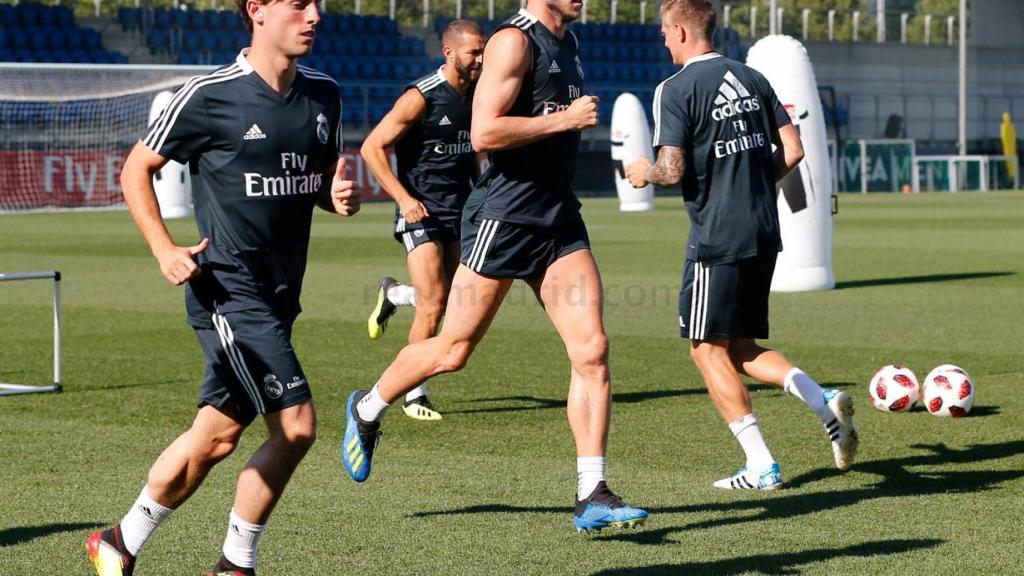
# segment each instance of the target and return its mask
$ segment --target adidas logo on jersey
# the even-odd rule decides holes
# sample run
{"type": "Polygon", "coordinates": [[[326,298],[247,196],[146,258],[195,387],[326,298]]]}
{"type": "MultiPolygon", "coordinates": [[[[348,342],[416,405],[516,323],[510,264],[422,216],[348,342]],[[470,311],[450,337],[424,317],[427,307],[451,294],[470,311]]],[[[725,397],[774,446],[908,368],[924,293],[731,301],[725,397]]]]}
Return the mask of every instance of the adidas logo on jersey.
{"type": "Polygon", "coordinates": [[[557,62],[557,61],[552,60],[549,69],[549,74],[552,74],[561,73],[561,70],[557,62]]]}
{"type": "Polygon", "coordinates": [[[451,125],[451,122],[447,115],[446,115],[442,117],[442,118],[439,122],[439,126],[446,126],[451,125]]]}
{"type": "Polygon", "coordinates": [[[259,128],[257,124],[253,124],[245,134],[243,137],[243,140],[255,140],[266,139],[267,135],[259,128]]]}
{"type": "Polygon", "coordinates": [[[712,118],[717,121],[721,121],[739,114],[761,110],[758,98],[752,95],[734,75],[728,70],[718,90],[719,93],[714,102],[716,107],[712,112],[712,118]]]}

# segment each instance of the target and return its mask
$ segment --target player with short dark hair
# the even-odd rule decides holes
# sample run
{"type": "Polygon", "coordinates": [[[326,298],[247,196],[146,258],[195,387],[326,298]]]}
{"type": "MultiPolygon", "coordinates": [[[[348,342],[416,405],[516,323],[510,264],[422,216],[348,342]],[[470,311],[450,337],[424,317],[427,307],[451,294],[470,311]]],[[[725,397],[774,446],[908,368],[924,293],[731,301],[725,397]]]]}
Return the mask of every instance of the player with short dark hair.
{"type": "Polygon", "coordinates": [[[357,390],[349,396],[342,458],[347,471],[357,481],[364,481],[369,475],[380,419],[389,403],[428,378],[463,368],[476,345],[480,342],[515,278],[524,279],[532,288],[564,342],[571,366],[567,414],[576,444],[578,478],[574,522],[578,531],[643,523],[647,512],[626,505],[605,485],[605,457],[611,404],[608,341],[603,324],[603,290],[577,199],[572,189],[580,132],[597,125],[597,99],[583,94],[583,71],[577,37],[565,27],[581,14],[581,0],[529,0],[526,8],[500,26],[490,38],[485,49],[483,70],[473,100],[472,144],[476,150],[490,153],[491,162],[463,209],[461,265],[455,275],[443,327],[439,336],[405,347],[371,390],[357,390]]]}
{"type": "MultiPolygon", "coordinates": [[[[368,320],[368,332],[371,339],[380,338],[398,305],[415,305],[415,317],[408,335],[409,344],[435,335],[444,312],[450,285],[459,261],[461,213],[478,169],[470,139],[472,89],[479,77],[484,43],[483,33],[477,24],[468,20],[455,20],[447,26],[442,36],[445,64],[436,71],[408,85],[391,110],[366,138],[360,153],[385,192],[396,201],[394,237],[405,247],[412,286],[402,285],[390,277],[380,279],[377,300],[368,320]],[[391,169],[385,149],[394,145],[397,161],[397,176],[391,169]]],[[[406,393],[403,409],[406,415],[419,420],[439,420],[443,417],[430,403],[425,383],[406,393]]]]}
{"type": "Polygon", "coordinates": [[[730,489],[771,489],[782,485],[781,469],[767,448],[751,406],[750,396],[740,377],[741,373],[786,390],[815,410],[830,436],[836,465],[842,471],[853,465],[858,443],[851,398],[844,392],[823,388],[778,352],[759,346],[755,339],[768,338],[768,304],[771,281],[780,244],[776,183],[801,162],[803,151],[799,136],[767,80],[755,70],[714,53],[711,41],[716,19],[709,0],[664,0],[661,8],[662,32],[674,63],[684,68],[658,86],[654,101],[656,164],[644,158],[626,167],[632,186],[680,186],[691,221],[679,306],[681,336],[691,340],[691,352],[716,406],[746,453],[746,464],[732,476],[713,482],[716,487],[730,489]]]}
{"type": "Polygon", "coordinates": [[[315,440],[316,420],[309,383],[291,345],[292,326],[298,314],[314,204],[347,217],[358,211],[361,202],[352,182],[344,179],[344,162],[338,160],[341,143],[341,108],[337,84],[327,76],[296,64],[297,59],[310,53],[319,19],[318,5],[313,0],[238,1],[244,17],[252,28],[252,47],[242,50],[233,63],[207,75],[193,78],[180,89],[127,158],[120,177],[126,201],[166,280],[176,285],[186,284],[187,318],[206,358],[206,370],[192,427],[171,443],[153,465],[140,495],[117,526],[91,534],[86,547],[99,576],[131,576],[141,549],[160,524],[196,491],[212,468],[233,452],[246,428],[261,415],[270,433],[239,475],[221,557],[209,574],[219,576],[254,576],[259,538],[290,477],[315,440]],[[177,246],[164,225],[151,181],[155,173],[170,159],[190,165],[197,224],[202,241],[192,246],[177,246]]]}

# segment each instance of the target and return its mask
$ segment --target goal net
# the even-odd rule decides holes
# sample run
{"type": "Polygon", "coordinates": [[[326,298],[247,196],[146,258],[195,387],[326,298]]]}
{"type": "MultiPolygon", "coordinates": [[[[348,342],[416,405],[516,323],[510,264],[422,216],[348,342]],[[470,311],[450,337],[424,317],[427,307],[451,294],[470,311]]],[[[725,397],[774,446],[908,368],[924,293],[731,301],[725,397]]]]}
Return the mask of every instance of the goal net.
{"type": "Polygon", "coordinates": [[[916,156],[914,170],[914,192],[943,191],[950,192],[1020,189],[1020,178],[1016,158],[1004,156],[964,155],[916,156]]]}
{"type": "Polygon", "coordinates": [[[0,212],[48,209],[75,209],[117,207],[123,205],[119,176],[124,159],[147,126],[152,100],[162,90],[175,90],[192,76],[208,72],[212,67],[0,63],[0,212]]]}

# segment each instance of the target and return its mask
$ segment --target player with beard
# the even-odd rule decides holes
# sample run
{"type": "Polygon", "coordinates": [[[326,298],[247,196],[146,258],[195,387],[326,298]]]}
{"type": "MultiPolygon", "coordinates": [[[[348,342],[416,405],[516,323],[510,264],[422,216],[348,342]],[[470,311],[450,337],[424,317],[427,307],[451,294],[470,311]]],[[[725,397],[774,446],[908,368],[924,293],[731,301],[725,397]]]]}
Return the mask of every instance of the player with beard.
{"type": "MultiPolygon", "coordinates": [[[[415,316],[408,335],[408,343],[419,342],[435,335],[444,312],[450,285],[459,261],[462,209],[471,189],[477,166],[470,140],[472,90],[480,74],[484,40],[480,27],[470,20],[455,20],[448,25],[442,35],[445,63],[441,68],[409,85],[390,111],[366,138],[361,150],[363,158],[382,187],[396,202],[394,238],[405,247],[411,286],[402,285],[390,277],[380,279],[376,304],[368,320],[369,338],[376,340],[382,336],[388,321],[400,305],[415,305],[415,316]],[[385,149],[395,146],[398,174],[392,172],[385,149]]],[[[425,383],[406,393],[403,409],[406,415],[419,420],[440,420],[443,416],[430,404],[425,383]]]]}
{"type": "Polygon", "coordinates": [[[349,475],[359,483],[368,479],[382,415],[389,404],[430,377],[462,369],[488,328],[515,278],[528,282],[561,337],[571,365],[567,411],[576,446],[577,464],[574,523],[577,531],[637,525],[647,519],[646,511],[625,505],[605,483],[607,437],[612,403],[607,339],[603,324],[603,289],[577,199],[572,189],[580,132],[598,124],[596,97],[583,95],[583,71],[577,37],[565,27],[582,13],[582,0],[529,0],[525,8],[501,25],[489,39],[473,105],[472,144],[477,151],[490,153],[491,165],[482,176],[463,210],[461,263],[455,275],[443,327],[438,336],[405,347],[371,390],[357,390],[349,396],[342,458],[349,475]]]}
{"type": "Polygon", "coordinates": [[[252,48],[243,49],[232,64],[190,80],[176,95],[126,159],[121,177],[126,203],[168,282],[186,285],[187,318],[206,358],[206,370],[192,426],[169,445],[152,466],[140,495],[117,526],[91,534],[87,542],[88,555],[99,576],[132,576],[140,551],[158,527],[198,489],[212,468],[234,451],[244,431],[260,415],[269,433],[239,474],[220,559],[209,573],[216,576],[254,576],[259,539],[288,482],[316,438],[316,418],[309,385],[291,343],[292,326],[301,309],[299,299],[306,264],[313,206],[347,216],[359,210],[359,197],[338,158],[341,145],[341,108],[337,83],[322,73],[297,65],[297,60],[310,53],[320,16],[314,0],[236,0],[242,19],[252,33],[252,48]],[[151,178],[170,159],[190,165],[200,243],[186,247],[176,245],[162,221],[151,178]]]}

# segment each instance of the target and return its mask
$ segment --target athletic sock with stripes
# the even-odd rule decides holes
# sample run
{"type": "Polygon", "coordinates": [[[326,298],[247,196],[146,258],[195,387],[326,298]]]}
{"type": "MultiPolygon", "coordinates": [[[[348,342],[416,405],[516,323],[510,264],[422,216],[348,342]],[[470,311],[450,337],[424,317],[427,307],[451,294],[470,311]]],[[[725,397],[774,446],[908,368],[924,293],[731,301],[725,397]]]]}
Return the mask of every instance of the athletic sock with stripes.
{"type": "Polygon", "coordinates": [[[222,551],[224,558],[237,567],[251,569],[255,568],[258,550],[259,539],[267,525],[259,525],[250,523],[244,520],[232,509],[229,516],[229,525],[222,551]]]}
{"type": "Polygon", "coordinates": [[[144,486],[137,499],[120,523],[121,532],[126,551],[133,556],[137,557],[147,541],[164,520],[168,518],[174,510],[161,505],[154,500],[148,495],[147,488],[144,486]]]}
{"type": "Polygon", "coordinates": [[[824,392],[821,386],[799,368],[793,367],[786,375],[784,379],[784,390],[807,404],[818,416],[820,420],[824,423],[831,419],[831,414],[825,409],[824,392]]]}
{"type": "Polygon", "coordinates": [[[389,404],[382,399],[379,392],[379,381],[359,402],[356,406],[356,411],[360,419],[366,422],[371,422],[378,421],[389,406],[389,404]]]}
{"type": "Polygon", "coordinates": [[[729,427],[744,451],[746,456],[746,467],[750,472],[759,473],[768,469],[775,461],[766,444],[759,427],[756,417],[751,413],[729,423],[729,427]]]}
{"type": "Polygon", "coordinates": [[[411,286],[401,284],[397,284],[387,289],[386,297],[394,306],[415,306],[415,289],[411,286]]]}
{"type": "Polygon", "coordinates": [[[605,480],[606,466],[606,457],[577,457],[577,473],[578,479],[577,496],[577,500],[583,500],[590,496],[599,483],[605,480]]]}

